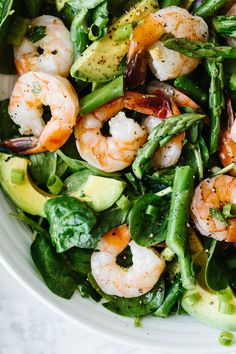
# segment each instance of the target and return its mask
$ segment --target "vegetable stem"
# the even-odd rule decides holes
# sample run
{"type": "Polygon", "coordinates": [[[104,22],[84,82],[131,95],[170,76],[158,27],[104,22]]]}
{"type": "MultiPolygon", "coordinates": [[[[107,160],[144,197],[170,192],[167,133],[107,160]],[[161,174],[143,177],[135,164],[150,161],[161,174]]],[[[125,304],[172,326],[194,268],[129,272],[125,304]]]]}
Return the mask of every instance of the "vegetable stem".
{"type": "Polygon", "coordinates": [[[171,202],[168,225],[166,241],[168,247],[174,251],[178,257],[180,265],[180,269],[183,287],[187,289],[193,288],[195,281],[192,267],[192,263],[190,254],[188,249],[187,240],[187,226],[189,218],[189,210],[193,189],[193,171],[191,167],[187,166],[177,167],[176,169],[171,202]]]}
{"type": "Polygon", "coordinates": [[[124,95],[124,83],[123,76],[120,76],[118,77],[112,81],[101,87],[84,97],[80,100],[80,108],[81,106],[80,114],[83,115],[92,112],[92,111],[108,102],[113,100],[124,95]]]}
{"type": "Polygon", "coordinates": [[[169,117],[165,121],[154,128],[149,136],[147,143],[139,150],[136,158],[133,164],[133,171],[137,178],[141,179],[145,172],[149,169],[150,163],[155,153],[158,149],[162,147],[173,137],[177,135],[186,130],[194,124],[204,118],[204,115],[197,114],[193,113],[188,113],[180,115],[169,117]]]}
{"type": "Polygon", "coordinates": [[[199,7],[198,6],[194,12],[194,15],[200,16],[204,18],[205,18],[209,17],[213,15],[219,10],[226,4],[227,0],[205,0],[199,7]]]}
{"type": "Polygon", "coordinates": [[[201,105],[206,103],[208,99],[208,96],[206,92],[193,80],[189,77],[185,76],[181,76],[174,80],[174,86],[182,91],[187,95],[194,99],[196,101],[200,103],[201,105]]]}

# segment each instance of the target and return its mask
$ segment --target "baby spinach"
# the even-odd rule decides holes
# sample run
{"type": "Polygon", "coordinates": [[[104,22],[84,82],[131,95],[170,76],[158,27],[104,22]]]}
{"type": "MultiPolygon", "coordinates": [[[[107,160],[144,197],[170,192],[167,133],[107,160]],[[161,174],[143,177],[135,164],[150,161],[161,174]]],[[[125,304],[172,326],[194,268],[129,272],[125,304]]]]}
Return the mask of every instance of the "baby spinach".
{"type": "Polygon", "coordinates": [[[10,14],[12,5],[13,4],[13,0],[0,0],[0,29],[2,25],[6,19],[10,14]]]}
{"type": "Polygon", "coordinates": [[[165,240],[166,236],[168,220],[167,220],[166,216],[168,213],[170,205],[170,202],[162,198],[158,197],[154,194],[146,194],[140,198],[135,202],[134,206],[131,211],[129,219],[129,223],[130,233],[133,240],[138,244],[142,246],[149,247],[154,245],[165,240]],[[149,206],[156,208],[156,215],[150,215],[146,212],[149,206]]]}
{"type": "Polygon", "coordinates": [[[146,315],[151,313],[155,311],[161,304],[163,300],[164,296],[165,288],[164,281],[160,280],[155,286],[154,288],[147,293],[141,296],[134,298],[130,298],[114,297],[112,301],[103,304],[104,307],[113,312],[122,316],[132,317],[136,317],[146,315]]]}
{"type": "Polygon", "coordinates": [[[91,270],[90,260],[92,255],[93,251],[88,249],[83,249],[75,247],[74,247],[64,253],[63,254],[67,262],[73,270],[83,276],[87,277],[87,275],[91,270]]]}
{"type": "Polygon", "coordinates": [[[32,18],[36,17],[39,13],[40,10],[43,3],[43,0],[23,0],[25,7],[26,10],[29,16],[32,18]]]}
{"type": "Polygon", "coordinates": [[[84,298],[90,298],[97,302],[99,302],[100,301],[102,297],[94,288],[88,281],[86,281],[81,284],[80,284],[78,289],[80,293],[80,295],[84,298]]]}
{"type": "Polygon", "coordinates": [[[80,9],[92,9],[94,8],[103,2],[105,0],[69,0],[68,3],[75,8],[80,9]]]}
{"type": "Polygon", "coordinates": [[[90,232],[96,223],[96,217],[94,212],[84,203],[73,197],[68,197],[60,197],[48,200],[45,204],[44,211],[50,225],[50,233],[53,245],[55,246],[58,253],[63,252],[75,246],[82,248],[94,248],[98,242],[92,236],[90,232]]]}
{"type": "Polygon", "coordinates": [[[68,299],[70,299],[77,288],[80,281],[79,275],[74,272],[67,264],[61,255],[57,255],[49,239],[43,236],[41,236],[32,243],[31,248],[31,255],[34,262],[37,268],[44,280],[49,289],[54,293],[59,296],[68,299]]]}
{"type": "Polygon", "coordinates": [[[206,266],[205,275],[205,280],[208,287],[210,289],[214,291],[219,291],[227,288],[228,284],[227,276],[226,275],[225,271],[226,269],[223,258],[220,256],[219,251],[217,247],[217,240],[213,239],[208,239],[210,240],[205,240],[205,243],[208,250],[208,258],[206,266]]]}
{"type": "Polygon", "coordinates": [[[31,175],[37,184],[47,185],[47,184],[49,177],[56,174],[57,160],[57,154],[54,152],[45,152],[41,153],[32,155],[29,156],[31,163],[29,169],[31,175]]]}
{"type": "Polygon", "coordinates": [[[2,141],[19,136],[20,135],[18,131],[19,127],[18,125],[14,124],[14,123],[10,117],[9,113],[8,115],[8,110],[9,100],[2,100],[4,101],[0,101],[0,138],[2,141]]]}
{"type": "Polygon", "coordinates": [[[81,187],[87,180],[89,176],[93,174],[90,170],[86,169],[85,169],[78,172],[76,172],[71,175],[66,179],[64,183],[66,188],[66,193],[72,193],[78,191],[81,187]]]}
{"type": "Polygon", "coordinates": [[[75,159],[73,159],[65,155],[62,151],[58,150],[57,153],[66,164],[67,162],[67,164],[72,172],[77,172],[82,170],[87,169],[91,171],[96,175],[106,177],[112,177],[117,178],[115,177],[120,177],[120,174],[118,173],[111,173],[100,170],[95,167],[90,165],[86,162],[81,160],[75,159]]]}

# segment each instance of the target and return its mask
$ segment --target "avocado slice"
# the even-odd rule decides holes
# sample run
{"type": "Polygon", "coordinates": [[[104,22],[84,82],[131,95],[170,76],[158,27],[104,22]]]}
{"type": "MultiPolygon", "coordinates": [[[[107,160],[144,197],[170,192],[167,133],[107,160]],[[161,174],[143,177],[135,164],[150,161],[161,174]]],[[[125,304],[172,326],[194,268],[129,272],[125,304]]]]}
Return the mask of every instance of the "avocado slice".
{"type": "MultiPolygon", "coordinates": [[[[236,329],[236,299],[233,294],[232,299],[230,302],[235,308],[235,312],[232,314],[225,314],[218,311],[219,303],[218,295],[205,289],[198,283],[193,290],[190,290],[185,293],[182,299],[181,304],[185,311],[193,317],[205,324],[209,326],[224,330],[235,331],[236,329]],[[190,295],[197,293],[199,297],[199,299],[196,303],[192,304],[188,301],[190,295]]],[[[230,291],[230,289],[227,290],[230,291]]]]}
{"type": "Polygon", "coordinates": [[[88,47],[82,55],[76,60],[71,69],[71,75],[78,80],[93,82],[104,82],[112,80],[115,77],[123,73],[123,69],[121,63],[122,60],[128,52],[129,44],[129,39],[117,42],[114,39],[114,34],[116,29],[125,24],[134,22],[138,22],[151,12],[155,12],[158,7],[158,2],[155,0],[143,0],[139,2],[120,18],[108,29],[108,33],[103,39],[96,41],[88,47]]]}
{"type": "Polygon", "coordinates": [[[0,183],[2,188],[5,192],[16,205],[21,209],[29,214],[41,216],[45,217],[44,210],[44,205],[46,201],[54,196],[46,193],[37,187],[31,180],[28,174],[28,166],[30,162],[28,159],[24,158],[13,157],[9,155],[5,154],[0,154],[0,183]],[[21,169],[24,173],[24,181],[20,184],[13,184],[11,181],[11,173],[13,169],[21,169]]]}
{"type": "Polygon", "coordinates": [[[118,200],[126,186],[126,183],[115,179],[96,176],[90,174],[85,184],[77,191],[69,195],[76,197],[81,201],[88,202],[93,210],[97,212],[100,212],[109,208],[118,200]]]}
{"type": "Polygon", "coordinates": [[[205,271],[207,260],[207,255],[197,235],[191,227],[189,230],[189,242],[192,255],[193,262],[196,267],[201,267],[201,270],[198,274],[197,278],[197,282],[194,288],[185,292],[182,298],[181,304],[183,308],[187,313],[201,322],[209,326],[224,330],[236,330],[236,300],[235,296],[230,288],[227,288],[226,292],[231,293],[232,299],[228,302],[235,307],[235,312],[232,314],[226,314],[219,312],[219,298],[217,293],[209,290],[206,284],[205,279],[205,271]],[[192,295],[197,296],[197,300],[195,303],[191,303],[189,300],[192,295]]]}

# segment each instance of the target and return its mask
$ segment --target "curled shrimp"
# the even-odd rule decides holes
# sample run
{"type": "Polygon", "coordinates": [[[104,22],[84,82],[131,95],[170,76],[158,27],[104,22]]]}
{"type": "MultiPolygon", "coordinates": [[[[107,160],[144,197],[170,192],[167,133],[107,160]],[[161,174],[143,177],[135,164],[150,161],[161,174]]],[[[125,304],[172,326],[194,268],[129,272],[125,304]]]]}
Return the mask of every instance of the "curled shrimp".
{"type": "Polygon", "coordinates": [[[227,224],[223,222],[212,213],[212,210],[219,210],[227,203],[236,203],[236,178],[226,175],[219,175],[219,176],[203,180],[195,190],[191,206],[192,217],[195,224],[200,233],[205,236],[209,236],[220,241],[236,242],[236,218],[227,219],[227,224]]]}
{"type": "MultiPolygon", "coordinates": [[[[191,108],[195,111],[201,111],[200,107],[191,99],[180,91],[169,85],[165,83],[155,80],[147,87],[147,92],[150,94],[154,94],[158,95],[162,94],[166,95],[173,100],[172,107],[173,112],[167,116],[180,114],[177,106],[186,106],[191,108]]],[[[183,141],[185,137],[185,133],[183,132],[177,136],[172,138],[167,144],[156,152],[152,161],[152,166],[156,169],[160,169],[169,167],[175,165],[178,161],[182,153],[183,141]]],[[[144,123],[147,129],[149,135],[153,129],[163,121],[157,117],[149,116],[145,118],[144,123]]]]}
{"type": "MultiPolygon", "coordinates": [[[[236,163],[236,123],[233,110],[232,105],[230,100],[227,100],[226,107],[227,107],[228,117],[227,126],[222,129],[219,148],[219,157],[221,162],[223,166],[226,166],[233,162],[234,163],[236,163]]],[[[233,168],[230,172],[231,175],[236,176],[236,173],[233,168]]]]}
{"type": "Polygon", "coordinates": [[[32,154],[47,151],[54,151],[59,148],[64,144],[71,134],[79,112],[79,104],[77,95],[72,86],[68,80],[59,76],[36,72],[29,72],[21,76],[16,83],[9,104],[8,111],[11,118],[19,127],[19,132],[23,135],[33,135],[33,137],[23,137],[6,141],[4,145],[14,151],[26,154],[32,154]],[[45,124],[42,117],[43,113],[43,106],[49,106],[51,110],[51,119],[45,124]]]}
{"type": "Polygon", "coordinates": [[[70,36],[70,32],[59,18],[47,15],[43,15],[35,19],[31,22],[31,28],[45,26],[46,35],[41,39],[34,43],[27,37],[24,38],[20,46],[14,47],[15,66],[19,75],[31,71],[36,71],[59,75],[59,76],[66,77],[69,75],[70,69],[73,63],[73,45],[70,36]]]}
{"type": "Polygon", "coordinates": [[[147,134],[145,126],[141,126],[132,119],[126,117],[125,113],[119,112],[124,108],[134,110],[143,114],[152,115],[165,119],[168,115],[172,115],[172,110],[171,103],[162,95],[147,95],[135,92],[127,92],[124,96],[113,101],[80,118],[75,128],[75,135],[77,143],[77,147],[81,157],[92,165],[100,169],[108,172],[112,172],[124,169],[132,163],[136,156],[138,148],[146,142],[147,134]],[[110,136],[104,136],[101,131],[104,124],[109,118],[110,136]]]}
{"type": "Polygon", "coordinates": [[[92,254],[91,263],[92,274],[100,288],[107,294],[112,295],[116,295],[121,297],[130,298],[137,297],[150,291],[155,285],[159,279],[165,267],[164,261],[160,258],[158,253],[154,249],[144,247],[137,245],[134,241],[130,241],[130,234],[127,225],[123,225],[111,230],[104,235],[97,246],[97,250],[92,254]],[[132,254],[132,259],[133,265],[128,268],[123,268],[116,263],[116,258],[129,244],[132,254]]]}
{"type": "Polygon", "coordinates": [[[157,11],[146,16],[142,22],[137,25],[132,34],[128,53],[126,75],[127,83],[129,88],[135,87],[145,81],[146,68],[147,62],[155,77],[163,81],[173,79],[181,75],[187,74],[193,71],[200,62],[199,59],[189,58],[172,50],[165,48],[160,39],[164,34],[169,33],[173,34],[176,38],[184,37],[190,40],[195,40],[203,42],[207,40],[208,36],[208,26],[202,18],[192,15],[186,10],[175,6],[171,6],[157,11]]]}

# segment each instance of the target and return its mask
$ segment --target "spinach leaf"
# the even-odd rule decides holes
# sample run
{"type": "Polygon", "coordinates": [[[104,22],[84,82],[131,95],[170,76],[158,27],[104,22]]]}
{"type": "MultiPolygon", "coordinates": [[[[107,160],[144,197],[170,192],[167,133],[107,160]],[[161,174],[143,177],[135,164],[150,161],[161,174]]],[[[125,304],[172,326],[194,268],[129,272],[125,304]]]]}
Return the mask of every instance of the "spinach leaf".
{"type": "Polygon", "coordinates": [[[219,291],[227,288],[228,284],[227,275],[226,277],[225,269],[226,269],[223,258],[221,257],[220,256],[217,246],[217,240],[212,239],[208,240],[205,240],[206,246],[208,250],[208,258],[205,271],[205,280],[208,287],[210,289],[214,291],[219,291]]]}
{"type": "Polygon", "coordinates": [[[46,32],[46,26],[37,26],[30,28],[27,33],[26,36],[30,39],[32,43],[36,43],[37,42],[45,37],[47,33],[46,32]]]}
{"type": "Polygon", "coordinates": [[[91,171],[96,175],[106,177],[116,178],[121,176],[120,175],[119,173],[110,173],[97,169],[97,168],[90,165],[86,162],[81,160],[73,159],[66,156],[62,151],[58,150],[57,153],[66,164],[67,162],[67,164],[72,172],[77,172],[85,169],[89,169],[91,171]]]}
{"type": "Polygon", "coordinates": [[[86,169],[85,169],[83,170],[82,170],[73,174],[66,179],[64,183],[66,188],[66,193],[72,193],[78,191],[82,185],[86,182],[89,176],[93,174],[90,170],[86,169]]]}
{"type": "Polygon", "coordinates": [[[126,210],[118,208],[114,208],[109,210],[108,210],[101,213],[97,215],[97,222],[96,224],[91,231],[91,234],[95,243],[95,239],[96,240],[96,244],[104,234],[110,230],[125,223],[127,219],[128,214],[128,210],[126,210]]]}
{"type": "Polygon", "coordinates": [[[4,101],[0,101],[0,138],[2,141],[19,136],[20,135],[18,131],[19,126],[18,126],[13,122],[8,113],[8,110],[9,100],[2,100],[4,101]]]}
{"type": "Polygon", "coordinates": [[[27,216],[23,211],[20,211],[16,214],[11,214],[11,215],[16,217],[19,220],[23,222],[29,226],[31,227],[32,231],[36,232],[45,237],[50,238],[48,231],[44,228],[37,222],[31,217],[27,216]]]}
{"type": "Polygon", "coordinates": [[[7,18],[10,14],[11,9],[13,2],[13,0],[0,0],[0,29],[2,25],[7,18]]]}
{"type": "Polygon", "coordinates": [[[166,236],[168,220],[167,220],[166,216],[168,213],[170,205],[170,202],[153,194],[146,194],[137,200],[134,205],[131,211],[129,219],[129,225],[131,237],[136,243],[142,246],[149,247],[165,240],[166,236]],[[149,215],[147,212],[149,206],[153,207],[156,212],[154,215],[149,215]]]}
{"type": "Polygon", "coordinates": [[[64,260],[63,257],[57,254],[56,253],[49,239],[48,239],[43,236],[41,236],[33,242],[31,246],[31,255],[34,262],[37,268],[44,280],[49,289],[54,293],[59,296],[68,299],[70,299],[78,286],[80,279],[78,275],[73,271],[69,267],[64,260]]]}
{"type": "Polygon", "coordinates": [[[44,0],[23,0],[25,8],[29,16],[32,18],[36,17],[38,15],[41,8],[44,0]]]}
{"type": "Polygon", "coordinates": [[[93,252],[93,250],[85,249],[74,247],[64,253],[63,254],[67,262],[70,266],[71,269],[83,276],[87,277],[87,275],[91,270],[90,260],[93,252]]]}
{"type": "Polygon", "coordinates": [[[46,152],[42,153],[36,154],[29,156],[31,163],[29,167],[30,174],[37,184],[42,185],[40,184],[47,185],[49,177],[56,174],[57,160],[57,154],[54,152],[46,152]]]}
{"type": "Polygon", "coordinates": [[[86,281],[79,285],[79,289],[80,295],[84,298],[90,298],[97,302],[99,302],[100,301],[102,297],[94,288],[88,281],[86,281]]]}
{"type": "Polygon", "coordinates": [[[53,245],[55,246],[58,253],[63,252],[75,246],[82,248],[93,248],[96,246],[97,242],[90,233],[97,220],[94,212],[84,203],[73,197],[67,197],[65,196],[56,198],[50,199],[45,203],[44,210],[50,226],[50,233],[53,245]]]}
{"type": "Polygon", "coordinates": [[[141,296],[134,298],[126,298],[116,297],[111,301],[104,304],[103,305],[105,308],[122,316],[132,317],[136,317],[146,315],[151,313],[155,311],[161,304],[163,300],[165,290],[164,281],[160,280],[151,291],[141,296]]]}
{"type": "Polygon", "coordinates": [[[94,8],[103,2],[105,0],[70,0],[68,1],[67,1],[69,5],[75,8],[80,9],[92,9],[94,8]]]}
{"type": "Polygon", "coordinates": [[[75,16],[72,22],[70,33],[71,35],[71,39],[73,43],[74,49],[74,58],[77,59],[85,50],[88,46],[89,45],[88,30],[88,11],[85,9],[83,9],[75,16]]]}
{"type": "Polygon", "coordinates": [[[130,246],[129,245],[117,256],[116,263],[122,267],[127,268],[131,266],[132,266],[133,263],[132,258],[132,254],[130,246]]]}

